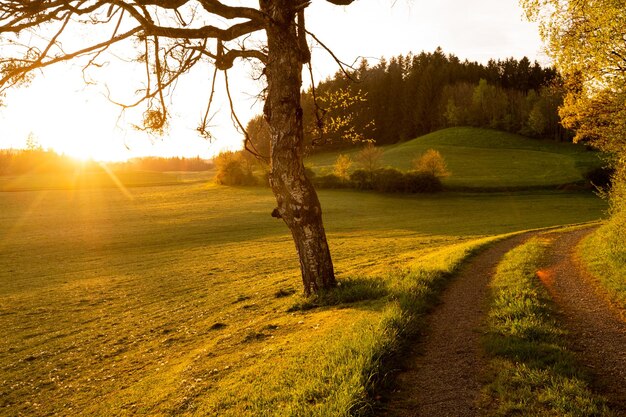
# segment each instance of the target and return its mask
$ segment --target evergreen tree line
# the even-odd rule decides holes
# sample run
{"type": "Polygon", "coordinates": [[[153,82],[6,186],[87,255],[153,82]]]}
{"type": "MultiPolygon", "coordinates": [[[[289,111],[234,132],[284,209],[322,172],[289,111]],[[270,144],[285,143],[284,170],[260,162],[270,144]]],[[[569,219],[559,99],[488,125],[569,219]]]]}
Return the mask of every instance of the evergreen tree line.
{"type": "MultiPolygon", "coordinates": [[[[72,172],[76,170],[76,161],[64,155],[60,155],[53,151],[36,148],[38,149],[14,150],[8,149],[0,150],[0,175],[19,175],[33,173],[51,173],[72,172]]],[[[83,164],[83,169],[90,170],[98,169],[95,163],[92,162],[83,164]]]]}
{"type": "MultiPolygon", "coordinates": [[[[521,59],[490,60],[486,65],[466,60],[462,61],[454,55],[447,55],[439,48],[432,53],[408,54],[381,60],[373,66],[364,58],[349,77],[340,72],[304,93],[302,101],[307,145],[323,144],[332,147],[346,147],[349,143],[372,139],[379,145],[391,144],[410,139],[445,127],[456,126],[471,126],[493,128],[535,137],[543,137],[561,141],[571,140],[571,133],[562,128],[557,111],[563,100],[563,89],[554,68],[545,68],[525,57],[521,59]]],[[[260,115],[248,123],[248,134],[260,154],[269,155],[269,134],[260,115]]]]}

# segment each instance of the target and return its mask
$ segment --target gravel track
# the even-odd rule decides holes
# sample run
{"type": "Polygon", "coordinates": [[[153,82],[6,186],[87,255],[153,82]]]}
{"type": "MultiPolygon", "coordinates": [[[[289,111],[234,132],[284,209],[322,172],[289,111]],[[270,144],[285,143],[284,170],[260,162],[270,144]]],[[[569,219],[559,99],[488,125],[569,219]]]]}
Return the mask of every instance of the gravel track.
{"type": "Polygon", "coordinates": [[[486,302],[489,291],[488,286],[497,265],[505,253],[527,240],[534,233],[526,233],[496,243],[480,253],[464,266],[442,295],[442,302],[429,317],[426,333],[406,353],[407,359],[396,376],[395,390],[383,399],[383,410],[379,413],[386,416],[460,417],[481,415],[476,405],[482,385],[480,375],[486,363],[480,344],[480,328],[487,309],[486,302]]]}
{"type": "MultiPolygon", "coordinates": [[[[395,376],[394,390],[383,397],[381,411],[377,414],[392,417],[453,417],[478,416],[483,414],[477,405],[482,385],[481,376],[486,364],[480,345],[480,327],[485,316],[489,284],[497,266],[504,254],[537,233],[525,233],[497,243],[482,252],[467,264],[452,281],[441,297],[441,303],[429,317],[427,329],[417,342],[408,348],[402,367],[395,376]]],[[[576,255],[576,247],[582,238],[594,229],[585,228],[563,233],[549,233],[544,235],[553,239],[550,246],[548,265],[538,274],[548,289],[560,312],[560,319],[568,332],[568,344],[582,367],[589,375],[595,392],[606,397],[612,410],[619,416],[626,416],[626,325],[618,309],[613,306],[576,255]]]]}
{"type": "Polygon", "coordinates": [[[619,311],[609,302],[607,297],[596,284],[594,278],[589,274],[576,254],[576,245],[590,232],[589,228],[570,232],[547,235],[554,238],[551,249],[549,265],[541,275],[561,314],[560,319],[569,333],[568,342],[580,365],[590,375],[594,390],[608,399],[610,408],[620,416],[626,416],[626,324],[621,317],[619,311]]]}

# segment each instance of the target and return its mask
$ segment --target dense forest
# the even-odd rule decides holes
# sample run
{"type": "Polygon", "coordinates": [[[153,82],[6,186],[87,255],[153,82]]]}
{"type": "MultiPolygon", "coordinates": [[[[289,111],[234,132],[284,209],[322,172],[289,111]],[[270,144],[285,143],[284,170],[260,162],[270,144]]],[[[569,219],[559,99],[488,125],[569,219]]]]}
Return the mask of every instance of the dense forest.
{"type": "MultiPolygon", "coordinates": [[[[364,58],[358,67],[345,73],[341,71],[304,93],[302,101],[307,145],[324,145],[324,149],[348,146],[352,143],[372,139],[379,145],[391,144],[410,139],[448,126],[472,126],[493,128],[535,137],[543,137],[561,141],[571,139],[572,134],[561,127],[558,110],[564,95],[560,79],[553,68],[545,68],[525,57],[521,59],[490,60],[486,65],[466,60],[462,61],[454,55],[447,55],[439,48],[432,53],[408,54],[381,60],[373,66],[364,58]]],[[[259,153],[269,155],[269,136],[261,115],[249,121],[248,132],[252,143],[259,153]]]]}

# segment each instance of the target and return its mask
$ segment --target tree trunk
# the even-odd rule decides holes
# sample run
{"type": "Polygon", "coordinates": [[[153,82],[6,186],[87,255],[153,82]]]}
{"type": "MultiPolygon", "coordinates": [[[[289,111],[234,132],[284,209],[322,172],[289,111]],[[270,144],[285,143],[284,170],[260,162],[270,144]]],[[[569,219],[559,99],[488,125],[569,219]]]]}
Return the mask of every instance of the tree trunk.
{"type": "Polygon", "coordinates": [[[270,22],[266,29],[268,40],[268,60],[266,68],[266,76],[268,85],[264,113],[270,128],[271,138],[271,161],[270,184],[277,201],[277,206],[272,215],[283,219],[292,234],[299,257],[305,294],[309,295],[336,286],[333,266],[322,221],[322,213],[320,203],[312,184],[306,176],[303,163],[303,134],[302,111],[300,103],[302,63],[307,60],[308,50],[304,51],[301,46],[303,33],[299,33],[295,19],[294,2],[290,0],[261,0],[261,5],[270,22]]]}

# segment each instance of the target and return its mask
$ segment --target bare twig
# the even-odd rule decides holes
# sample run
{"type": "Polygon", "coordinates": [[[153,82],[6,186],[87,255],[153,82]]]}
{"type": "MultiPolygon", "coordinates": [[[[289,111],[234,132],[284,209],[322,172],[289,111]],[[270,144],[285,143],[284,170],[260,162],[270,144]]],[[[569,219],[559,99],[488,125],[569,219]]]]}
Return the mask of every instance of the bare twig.
{"type": "Polygon", "coordinates": [[[209,115],[212,104],[214,98],[216,81],[218,69],[216,66],[214,69],[212,82],[211,85],[211,90],[205,114],[201,123],[197,130],[202,136],[206,138],[211,139],[212,137],[210,133],[207,128],[208,124],[213,117],[213,116],[209,117],[209,115]]]}
{"type": "Polygon", "coordinates": [[[315,146],[325,143],[324,134],[324,123],[323,119],[328,110],[320,107],[318,103],[316,91],[315,82],[313,74],[311,61],[307,65],[310,75],[312,95],[315,108],[316,125],[316,129],[318,133],[318,137],[312,140],[312,144],[315,146]]]}
{"type": "Polygon", "coordinates": [[[354,71],[356,69],[351,65],[347,64],[339,59],[330,48],[325,45],[317,36],[310,32],[311,31],[306,30],[306,33],[310,36],[323,48],[328,52],[338,65],[343,74],[349,79],[354,82],[358,81],[346,70],[346,67],[354,71]]]}
{"type": "Polygon", "coordinates": [[[238,117],[234,108],[232,97],[230,91],[228,77],[228,72],[226,69],[224,72],[225,82],[225,86],[231,112],[231,117],[236,128],[238,128],[244,136],[244,146],[245,150],[249,152],[259,159],[265,162],[269,163],[269,157],[260,154],[251,140],[245,128],[238,117]]]}

